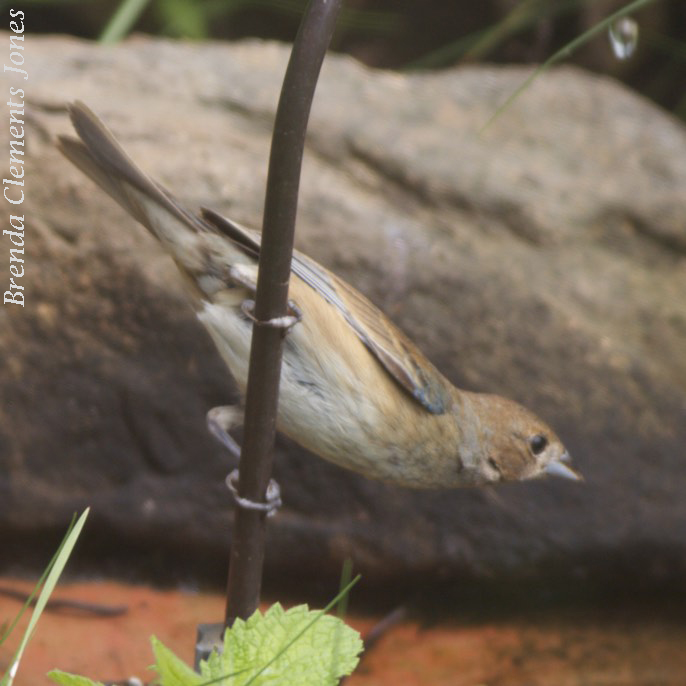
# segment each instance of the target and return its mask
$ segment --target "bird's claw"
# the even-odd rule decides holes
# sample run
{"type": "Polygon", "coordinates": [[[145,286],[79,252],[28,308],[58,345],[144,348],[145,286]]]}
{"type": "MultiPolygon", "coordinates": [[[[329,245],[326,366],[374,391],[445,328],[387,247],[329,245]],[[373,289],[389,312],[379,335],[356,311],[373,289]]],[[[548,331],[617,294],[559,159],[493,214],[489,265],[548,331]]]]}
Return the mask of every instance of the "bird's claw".
{"type": "Polygon", "coordinates": [[[282,504],[279,484],[273,479],[269,480],[265,495],[266,502],[256,502],[246,498],[241,497],[238,493],[239,470],[235,469],[226,477],[226,484],[235,501],[238,506],[249,510],[263,512],[269,517],[275,515],[282,504]]]}
{"type": "Polygon", "coordinates": [[[277,317],[267,320],[258,320],[254,314],[254,308],[255,304],[254,300],[246,299],[241,303],[241,310],[245,316],[252,320],[255,325],[282,329],[287,333],[297,324],[303,319],[302,310],[292,301],[288,300],[288,314],[281,317],[277,317]]]}
{"type": "MultiPolygon", "coordinates": [[[[228,432],[233,428],[242,424],[243,413],[241,408],[234,406],[218,406],[208,411],[206,418],[209,431],[236,459],[240,461],[241,447],[228,432]]],[[[279,484],[271,478],[265,494],[266,502],[257,502],[241,497],[238,493],[239,470],[235,469],[226,477],[226,483],[237,505],[245,509],[256,511],[265,512],[267,516],[273,516],[282,504],[279,484]]]]}
{"type": "Polygon", "coordinates": [[[243,412],[239,407],[231,406],[219,406],[213,408],[206,413],[206,420],[208,429],[213,436],[238,460],[240,459],[241,447],[228,432],[233,428],[241,425],[243,421],[243,412]]]}

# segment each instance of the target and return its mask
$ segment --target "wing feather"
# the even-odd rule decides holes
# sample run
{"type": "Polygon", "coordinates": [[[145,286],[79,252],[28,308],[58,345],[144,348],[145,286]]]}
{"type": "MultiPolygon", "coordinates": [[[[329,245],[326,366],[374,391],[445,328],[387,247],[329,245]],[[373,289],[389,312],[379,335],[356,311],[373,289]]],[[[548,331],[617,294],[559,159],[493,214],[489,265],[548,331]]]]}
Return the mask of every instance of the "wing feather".
{"type": "Polygon", "coordinates": [[[307,277],[312,277],[318,291],[340,310],[362,341],[376,357],[386,370],[416,401],[432,414],[443,414],[449,409],[452,396],[449,383],[407,336],[369,300],[346,282],[305,256],[297,255],[292,270],[312,286],[307,277]]]}
{"type": "MultiPolygon", "coordinates": [[[[411,341],[375,306],[354,288],[300,252],[294,250],[292,272],[312,288],[341,313],[361,340],[395,381],[428,411],[434,414],[444,414],[451,404],[450,384],[411,341]]],[[[259,254],[260,234],[249,230],[225,218],[211,210],[203,209],[203,218],[232,240],[254,255],[259,254]]]]}

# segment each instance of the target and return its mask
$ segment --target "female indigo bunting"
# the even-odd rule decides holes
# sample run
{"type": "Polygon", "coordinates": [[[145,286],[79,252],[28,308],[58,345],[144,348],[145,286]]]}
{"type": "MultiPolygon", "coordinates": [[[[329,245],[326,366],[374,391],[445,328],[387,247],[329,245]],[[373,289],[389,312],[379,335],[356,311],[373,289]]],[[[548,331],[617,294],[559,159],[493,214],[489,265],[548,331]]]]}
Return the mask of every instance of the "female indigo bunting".
{"type": "MultiPolygon", "coordinates": [[[[285,339],[280,388],[278,428],[307,449],[332,462],[370,477],[403,486],[419,488],[449,488],[484,484],[505,480],[523,480],[547,474],[576,479],[581,478],[569,465],[569,455],[553,430],[526,408],[500,396],[464,391],[453,386],[388,318],[353,287],[298,251],[294,252],[288,298],[300,316],[285,339]]],[[[163,244],[187,279],[195,298],[198,315],[243,392],[246,386],[253,321],[246,305],[255,294],[260,235],[206,209],[198,217],[182,207],[173,196],[139,170],[96,116],[81,102],[69,107],[72,122],[81,140],[60,136],[59,147],[66,157],[110,195],[163,244]]]]}

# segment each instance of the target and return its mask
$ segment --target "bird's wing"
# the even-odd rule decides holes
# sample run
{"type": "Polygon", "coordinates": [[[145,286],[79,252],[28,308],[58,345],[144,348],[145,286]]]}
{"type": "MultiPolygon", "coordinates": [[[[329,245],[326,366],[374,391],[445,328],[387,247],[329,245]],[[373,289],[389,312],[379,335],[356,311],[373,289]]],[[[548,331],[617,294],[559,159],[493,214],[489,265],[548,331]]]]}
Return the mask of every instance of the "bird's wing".
{"type": "MultiPolygon", "coordinates": [[[[74,103],[69,109],[71,119],[81,140],[59,136],[59,147],[68,158],[165,244],[182,270],[196,276],[205,270],[208,257],[205,244],[193,236],[216,232],[229,240],[238,251],[253,258],[259,254],[261,237],[259,233],[247,229],[205,208],[201,219],[183,208],[170,193],[139,170],[96,116],[82,103],[74,103]]],[[[348,284],[304,255],[295,251],[292,264],[292,271],[340,312],[361,340],[396,382],[430,413],[441,414],[447,410],[451,401],[450,384],[403,333],[368,300],[348,284]]]]}
{"type": "MultiPolygon", "coordinates": [[[[451,402],[450,384],[413,343],[375,306],[354,288],[300,252],[294,251],[291,270],[333,306],[338,309],[361,340],[396,382],[430,413],[439,414],[446,412],[451,402]]],[[[260,234],[246,229],[211,210],[203,209],[203,218],[223,234],[249,251],[259,251],[260,234]]]]}
{"type": "Polygon", "coordinates": [[[247,228],[231,220],[208,208],[201,207],[201,215],[203,219],[221,234],[243,249],[246,253],[250,254],[257,258],[259,255],[261,243],[261,233],[247,228]]]}

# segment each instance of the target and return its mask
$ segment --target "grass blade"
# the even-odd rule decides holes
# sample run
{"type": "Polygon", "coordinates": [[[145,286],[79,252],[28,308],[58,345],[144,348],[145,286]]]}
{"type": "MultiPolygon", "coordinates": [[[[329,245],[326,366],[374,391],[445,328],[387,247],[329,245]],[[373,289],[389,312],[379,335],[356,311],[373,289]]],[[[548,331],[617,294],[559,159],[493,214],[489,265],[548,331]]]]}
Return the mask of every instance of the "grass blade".
{"type": "MultiPolygon", "coordinates": [[[[36,602],[32,615],[9,669],[0,682],[0,686],[11,686],[16,675],[22,657],[39,619],[49,599],[70,556],[76,542],[80,534],[89,512],[89,508],[87,508],[68,532],[56,555],[46,571],[45,582],[36,602]]],[[[26,603],[31,603],[31,597],[26,603]]]]}
{"type": "Polygon", "coordinates": [[[125,0],[118,8],[99,37],[99,42],[105,44],[110,44],[118,42],[124,38],[131,30],[138,19],[146,7],[150,0],[125,0]]]}
{"type": "Polygon", "coordinates": [[[479,131],[481,135],[530,85],[537,77],[551,66],[563,59],[568,57],[577,49],[599,33],[606,30],[616,21],[636,11],[642,7],[658,0],[635,0],[618,11],[610,15],[574,40],[564,46],[533,71],[531,75],[518,87],[496,111],[479,131]]]}

